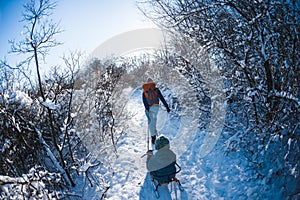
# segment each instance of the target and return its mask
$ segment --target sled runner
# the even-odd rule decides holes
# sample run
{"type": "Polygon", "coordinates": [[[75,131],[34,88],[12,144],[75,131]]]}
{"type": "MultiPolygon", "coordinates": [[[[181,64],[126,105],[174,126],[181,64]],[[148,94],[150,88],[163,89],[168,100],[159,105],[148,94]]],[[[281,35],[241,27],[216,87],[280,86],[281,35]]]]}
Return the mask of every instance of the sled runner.
{"type": "Polygon", "coordinates": [[[168,184],[172,182],[176,182],[180,191],[183,191],[183,188],[180,182],[176,177],[176,174],[180,172],[181,171],[181,167],[175,162],[174,162],[169,165],[159,170],[150,172],[151,178],[153,185],[155,194],[157,198],[159,198],[158,187],[164,184],[168,184]]]}

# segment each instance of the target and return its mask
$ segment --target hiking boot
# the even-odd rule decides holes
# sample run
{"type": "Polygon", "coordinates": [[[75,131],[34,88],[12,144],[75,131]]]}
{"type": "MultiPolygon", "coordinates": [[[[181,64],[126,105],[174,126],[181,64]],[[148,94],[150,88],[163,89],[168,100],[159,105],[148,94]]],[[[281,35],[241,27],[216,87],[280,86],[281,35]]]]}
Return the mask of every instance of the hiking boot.
{"type": "Polygon", "coordinates": [[[155,144],[156,136],[156,135],[152,136],[151,135],[152,143],[153,144],[155,144]]]}

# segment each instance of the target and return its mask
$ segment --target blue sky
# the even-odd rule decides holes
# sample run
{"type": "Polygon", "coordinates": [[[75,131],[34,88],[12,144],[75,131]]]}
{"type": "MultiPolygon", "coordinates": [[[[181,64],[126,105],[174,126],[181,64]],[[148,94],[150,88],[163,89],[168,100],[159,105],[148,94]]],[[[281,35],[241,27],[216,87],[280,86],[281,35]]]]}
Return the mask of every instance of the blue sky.
{"type": "MultiPolygon", "coordinates": [[[[59,0],[57,7],[51,17],[57,22],[60,22],[61,28],[66,30],[57,37],[58,40],[64,43],[61,47],[56,47],[55,52],[57,54],[67,53],[70,51],[79,50],[90,53],[102,43],[114,36],[124,32],[142,28],[155,27],[154,24],[144,17],[137,8],[134,0],[88,0],[84,1],[80,0],[59,0]]],[[[22,19],[23,5],[25,2],[29,2],[31,0],[0,0],[0,58],[3,60],[4,56],[10,59],[7,53],[9,49],[8,39],[18,39],[22,30],[22,23],[19,21],[22,19]]]]}

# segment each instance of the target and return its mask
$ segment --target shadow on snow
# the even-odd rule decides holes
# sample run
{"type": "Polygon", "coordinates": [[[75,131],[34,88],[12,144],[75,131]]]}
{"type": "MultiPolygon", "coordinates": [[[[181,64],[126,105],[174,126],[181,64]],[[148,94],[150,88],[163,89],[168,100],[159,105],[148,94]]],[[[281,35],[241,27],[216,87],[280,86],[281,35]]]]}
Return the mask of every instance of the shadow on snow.
{"type": "MultiPolygon", "coordinates": [[[[179,189],[177,185],[177,183],[173,182],[168,184],[164,184],[164,185],[158,187],[158,191],[160,196],[159,199],[160,200],[188,200],[188,195],[186,191],[185,190],[181,191],[179,189]]],[[[139,197],[140,200],[155,200],[157,199],[155,195],[154,188],[154,187],[152,183],[151,178],[149,173],[148,172],[141,187],[141,189],[139,197]]]]}

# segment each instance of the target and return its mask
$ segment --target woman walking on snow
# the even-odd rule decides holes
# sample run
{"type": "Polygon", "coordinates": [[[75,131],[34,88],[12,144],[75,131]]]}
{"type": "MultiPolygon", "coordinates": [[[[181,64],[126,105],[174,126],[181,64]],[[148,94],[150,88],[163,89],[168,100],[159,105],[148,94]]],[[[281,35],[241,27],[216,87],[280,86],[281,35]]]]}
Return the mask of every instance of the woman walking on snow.
{"type": "Polygon", "coordinates": [[[152,144],[155,144],[156,137],[157,135],[156,124],[157,120],[157,116],[159,109],[159,99],[163,103],[166,108],[167,112],[171,112],[170,111],[169,107],[160,91],[156,86],[155,82],[150,78],[148,78],[147,82],[142,85],[143,92],[142,95],[143,103],[145,108],[145,112],[148,120],[149,129],[151,134],[152,144]]]}

